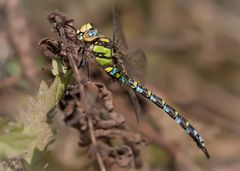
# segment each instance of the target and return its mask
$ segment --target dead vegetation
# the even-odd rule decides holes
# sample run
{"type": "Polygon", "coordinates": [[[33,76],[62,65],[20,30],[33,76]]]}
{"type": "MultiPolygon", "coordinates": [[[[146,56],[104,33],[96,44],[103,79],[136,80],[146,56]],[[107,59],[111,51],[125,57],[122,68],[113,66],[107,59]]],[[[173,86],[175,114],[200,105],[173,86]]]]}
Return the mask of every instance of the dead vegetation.
{"type": "MultiPolygon", "coordinates": [[[[176,125],[159,110],[141,100],[145,115],[141,123],[137,124],[126,96],[115,83],[110,82],[99,70],[94,68],[91,74],[92,80],[103,82],[112,93],[115,110],[124,115],[125,120],[131,127],[150,139],[152,143],[143,152],[143,165],[147,166],[143,170],[192,170],[200,171],[207,170],[239,170],[239,123],[239,64],[239,12],[240,7],[237,0],[231,1],[226,0],[216,1],[205,0],[196,2],[189,0],[180,1],[176,0],[168,1],[147,1],[122,1],[118,4],[123,10],[123,24],[130,46],[142,48],[147,54],[148,62],[149,79],[146,86],[168,100],[178,109],[196,126],[206,139],[206,143],[213,157],[208,161],[204,160],[189,138],[178,129],[176,125]]],[[[27,91],[31,86],[25,87],[21,83],[26,80],[30,83],[44,79],[48,80],[51,73],[47,71],[41,71],[42,64],[36,63],[36,59],[44,59],[36,51],[37,42],[44,36],[52,34],[46,21],[46,10],[61,9],[67,14],[75,18],[75,25],[82,24],[87,21],[92,22],[105,34],[111,35],[111,20],[109,16],[111,9],[111,5],[108,0],[102,1],[95,0],[91,1],[84,0],[70,1],[31,1],[27,0],[19,4],[22,18],[20,26],[12,29],[8,27],[9,22],[14,22],[11,27],[17,23],[18,17],[16,13],[11,15],[14,20],[8,20],[9,13],[16,11],[6,10],[7,0],[1,0],[0,5],[0,49],[0,79],[0,102],[1,106],[0,115],[13,118],[19,110],[23,96],[29,95],[27,91]],[[5,72],[10,69],[14,70],[16,65],[9,67],[10,60],[15,58],[20,65],[23,74],[13,75],[5,72]],[[26,77],[27,68],[21,60],[31,60],[29,67],[37,70],[35,77],[26,77]],[[14,45],[11,37],[20,33],[16,30],[26,30],[25,38],[20,39],[18,34],[14,45]],[[25,46],[30,54],[22,55],[18,50],[25,46]],[[28,43],[29,37],[33,43],[28,43]]],[[[86,159],[87,155],[81,153],[84,148],[74,147],[76,140],[74,134],[62,125],[58,125],[65,133],[53,150],[52,157],[54,161],[52,165],[53,170],[84,170],[94,165],[86,159]],[[82,154],[76,157],[76,153],[82,154]]],[[[66,60],[64,53],[60,54],[62,47],[61,41],[50,38],[45,40],[46,44],[50,43],[52,47],[46,46],[44,51],[50,60],[46,61],[45,65],[49,66],[49,62],[56,53],[66,60]]],[[[93,94],[98,99],[100,98],[99,89],[97,87],[93,94]]]]}
{"type": "Polygon", "coordinates": [[[60,103],[60,107],[65,115],[65,119],[64,120],[67,125],[76,129],[79,133],[80,140],[79,143],[80,146],[89,148],[89,152],[92,158],[97,160],[100,168],[104,171],[114,164],[118,164],[121,167],[127,167],[140,168],[142,164],[140,150],[140,146],[147,144],[147,139],[142,137],[140,134],[135,133],[126,125],[124,117],[114,110],[112,95],[111,93],[104,84],[85,80],[84,74],[80,70],[83,68],[77,66],[82,58],[80,51],[81,47],[75,38],[76,37],[73,26],[73,20],[69,19],[58,12],[53,12],[48,15],[48,19],[50,22],[54,31],[58,33],[60,37],[60,41],[48,38],[44,39],[40,42],[40,48],[47,56],[54,57],[58,57],[67,66],[73,69],[73,76],[74,80],[72,80],[73,85],[71,85],[66,90],[60,103]]]}

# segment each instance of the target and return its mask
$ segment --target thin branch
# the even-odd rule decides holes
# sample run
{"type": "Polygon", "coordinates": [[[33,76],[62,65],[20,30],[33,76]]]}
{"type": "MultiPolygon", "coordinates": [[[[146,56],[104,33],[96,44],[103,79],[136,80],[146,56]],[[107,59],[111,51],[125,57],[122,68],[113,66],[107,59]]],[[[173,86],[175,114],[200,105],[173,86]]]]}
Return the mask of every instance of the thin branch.
{"type": "MultiPolygon", "coordinates": [[[[67,53],[67,57],[69,58],[72,69],[73,67],[74,76],[77,82],[79,87],[79,91],[81,96],[81,99],[80,99],[84,106],[86,106],[85,97],[84,86],[82,83],[79,70],[74,60],[72,55],[68,50],[67,43],[67,39],[63,28],[60,28],[59,31],[61,39],[62,37],[64,47],[66,48],[67,53]]],[[[92,121],[92,117],[88,111],[86,111],[88,120],[88,125],[91,138],[92,143],[95,148],[97,149],[96,151],[96,155],[99,166],[101,170],[102,171],[106,171],[106,169],[102,158],[98,149],[98,148],[95,135],[92,121]]]]}
{"type": "Polygon", "coordinates": [[[106,169],[102,158],[99,152],[96,140],[96,137],[94,133],[94,130],[91,116],[86,117],[88,118],[89,132],[90,130],[91,139],[92,143],[95,148],[97,148],[96,153],[97,160],[100,168],[101,170],[102,171],[106,171],[106,169]]]}

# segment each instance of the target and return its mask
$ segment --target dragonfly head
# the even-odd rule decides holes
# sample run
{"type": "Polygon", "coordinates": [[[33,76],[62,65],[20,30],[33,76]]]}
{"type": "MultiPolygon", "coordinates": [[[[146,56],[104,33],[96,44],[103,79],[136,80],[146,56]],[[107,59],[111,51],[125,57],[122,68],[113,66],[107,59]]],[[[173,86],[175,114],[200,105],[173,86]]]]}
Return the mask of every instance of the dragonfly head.
{"type": "Polygon", "coordinates": [[[92,24],[88,23],[86,24],[84,24],[81,28],[77,30],[77,38],[80,40],[82,40],[86,42],[91,42],[100,36],[99,35],[99,34],[96,28],[93,27],[92,24]]]}

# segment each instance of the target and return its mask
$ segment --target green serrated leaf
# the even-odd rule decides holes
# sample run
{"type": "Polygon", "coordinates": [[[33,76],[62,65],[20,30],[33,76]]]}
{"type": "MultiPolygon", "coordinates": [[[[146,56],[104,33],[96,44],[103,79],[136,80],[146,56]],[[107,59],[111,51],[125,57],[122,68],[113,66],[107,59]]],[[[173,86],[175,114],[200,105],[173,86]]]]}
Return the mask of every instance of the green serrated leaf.
{"type": "Polygon", "coordinates": [[[29,97],[26,105],[26,109],[21,111],[19,115],[16,119],[19,122],[9,122],[8,120],[0,118],[0,159],[11,159],[6,162],[13,160],[14,159],[23,161],[22,166],[24,171],[42,170],[47,163],[43,161],[47,154],[47,147],[54,142],[54,135],[56,134],[56,130],[52,129],[50,128],[46,117],[49,112],[53,108],[57,105],[64,91],[65,86],[62,82],[60,77],[56,76],[54,81],[49,88],[44,81],[41,82],[40,87],[38,93],[36,97],[29,97]]]}
{"type": "MultiPolygon", "coordinates": [[[[56,77],[55,82],[56,80],[56,84],[51,84],[53,85],[49,88],[55,90],[56,88],[55,102],[54,107],[57,103],[58,105],[59,100],[62,95],[64,91],[65,86],[62,82],[60,77],[56,77]]],[[[52,105],[51,109],[53,107],[52,105]]]]}
{"type": "Polygon", "coordinates": [[[42,150],[47,146],[50,141],[52,141],[53,133],[47,122],[47,118],[46,116],[51,109],[58,104],[59,101],[64,91],[64,87],[65,87],[61,80],[59,76],[56,76],[54,81],[50,87],[48,87],[46,83],[43,81],[41,82],[39,90],[37,97],[33,98],[29,98],[27,105],[27,109],[21,112],[20,114],[20,118],[19,119],[24,126],[25,126],[24,129],[33,133],[37,136],[34,142],[32,142],[31,146],[30,144],[28,149],[26,150],[29,155],[25,159],[29,162],[32,157],[33,151],[36,146],[39,150],[42,150]]]}

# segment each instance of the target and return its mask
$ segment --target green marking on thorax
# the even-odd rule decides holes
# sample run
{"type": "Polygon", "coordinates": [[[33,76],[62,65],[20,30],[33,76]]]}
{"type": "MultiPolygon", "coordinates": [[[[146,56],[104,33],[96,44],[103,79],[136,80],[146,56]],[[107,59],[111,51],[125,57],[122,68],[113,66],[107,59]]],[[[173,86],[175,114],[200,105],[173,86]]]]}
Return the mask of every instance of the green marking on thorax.
{"type": "Polygon", "coordinates": [[[107,47],[95,45],[93,48],[93,52],[99,53],[103,53],[103,56],[106,57],[111,58],[112,56],[112,50],[109,48],[105,48],[107,47]]]}
{"type": "Polygon", "coordinates": [[[108,59],[97,57],[96,56],[96,61],[102,66],[106,66],[111,64],[112,63],[112,59],[108,59]]]}

